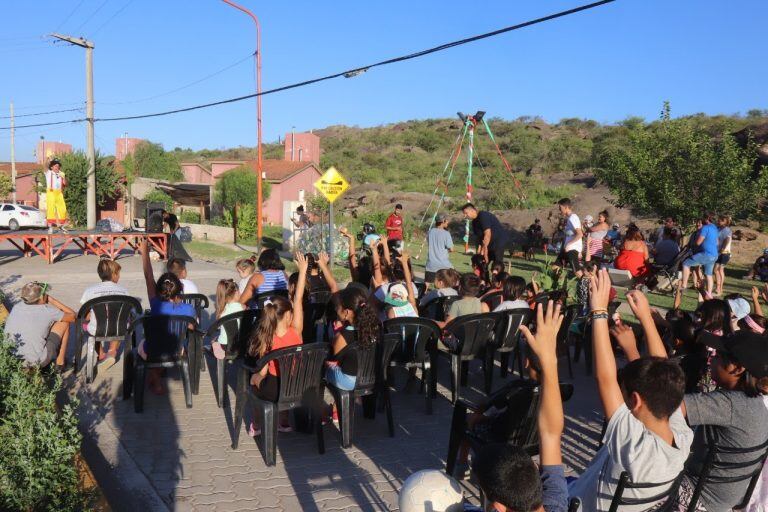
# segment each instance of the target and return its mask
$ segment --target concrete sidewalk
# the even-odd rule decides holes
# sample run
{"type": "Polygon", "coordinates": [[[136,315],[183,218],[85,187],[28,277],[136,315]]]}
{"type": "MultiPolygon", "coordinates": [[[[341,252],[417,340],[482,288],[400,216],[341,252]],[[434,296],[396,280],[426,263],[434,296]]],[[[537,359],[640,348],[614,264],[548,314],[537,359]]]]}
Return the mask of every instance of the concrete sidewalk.
{"type": "MultiPolygon", "coordinates": [[[[214,393],[215,367],[209,359],[208,371],[202,374],[199,394],[194,396],[192,409],[186,409],[181,384],[175,370],[168,373],[169,394],[163,397],[146,393],[144,414],[134,414],[132,400],[121,400],[122,364],[100,373],[92,384],[85,386],[80,376],[68,376],[69,391],[80,399],[79,413],[85,438],[83,452],[114,510],[205,510],[223,511],[246,510],[396,510],[397,494],[405,478],[419,469],[444,469],[452,408],[448,400],[449,362],[440,360],[438,397],[434,402],[434,415],[425,415],[423,395],[401,391],[405,381],[401,374],[393,398],[396,437],[389,438],[383,413],[373,421],[364,419],[359,405],[353,448],[342,450],[336,425],[325,426],[326,455],[318,455],[315,436],[298,433],[278,434],[278,455],[276,467],[267,467],[254,440],[241,431],[239,450],[231,450],[233,391],[230,379],[229,398],[223,409],[217,408],[214,393]]],[[[0,250],[0,285],[5,293],[16,293],[21,285],[33,279],[52,283],[52,295],[76,309],[84,287],[99,281],[95,271],[98,258],[91,256],[68,256],[50,267],[39,258],[7,260],[0,250]]],[[[564,445],[565,461],[573,471],[580,472],[595,452],[602,419],[593,379],[585,377],[582,363],[575,367],[575,397],[566,405],[567,423],[564,445]]],[[[189,265],[189,276],[206,295],[213,297],[217,280],[235,276],[232,266],[195,262],[189,265]]],[[[139,257],[127,256],[118,260],[123,267],[120,283],[147,304],[139,257]]],[[[471,389],[462,388],[462,396],[477,397],[482,378],[475,363],[470,373],[471,389]]],[[[465,483],[465,496],[476,501],[477,491],[473,483],[465,483]]],[[[562,365],[561,380],[569,381],[566,368],[562,365]]],[[[207,325],[213,312],[211,307],[202,322],[207,325]]],[[[503,384],[495,371],[494,388],[503,384]]],[[[157,276],[163,264],[155,263],[157,276]]]]}

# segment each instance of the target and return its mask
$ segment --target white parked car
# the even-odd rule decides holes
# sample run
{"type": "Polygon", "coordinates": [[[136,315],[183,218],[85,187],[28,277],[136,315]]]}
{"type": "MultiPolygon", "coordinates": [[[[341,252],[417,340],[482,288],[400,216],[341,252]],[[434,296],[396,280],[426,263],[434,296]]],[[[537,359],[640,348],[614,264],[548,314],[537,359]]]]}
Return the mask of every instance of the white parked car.
{"type": "Polygon", "coordinates": [[[21,228],[47,228],[46,215],[38,209],[34,207],[25,205],[5,203],[0,203],[0,228],[7,228],[11,230],[17,230],[21,228]]]}

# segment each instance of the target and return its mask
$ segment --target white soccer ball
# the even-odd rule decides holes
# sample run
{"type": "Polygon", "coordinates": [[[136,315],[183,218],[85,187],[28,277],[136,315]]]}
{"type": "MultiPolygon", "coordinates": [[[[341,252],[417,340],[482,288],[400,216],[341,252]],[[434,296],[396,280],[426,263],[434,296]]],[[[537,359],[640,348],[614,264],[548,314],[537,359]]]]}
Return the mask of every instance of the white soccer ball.
{"type": "Polygon", "coordinates": [[[463,493],[458,482],[441,471],[437,470],[421,470],[408,477],[402,486],[399,496],[399,507],[401,512],[459,512],[463,510],[463,493]]]}

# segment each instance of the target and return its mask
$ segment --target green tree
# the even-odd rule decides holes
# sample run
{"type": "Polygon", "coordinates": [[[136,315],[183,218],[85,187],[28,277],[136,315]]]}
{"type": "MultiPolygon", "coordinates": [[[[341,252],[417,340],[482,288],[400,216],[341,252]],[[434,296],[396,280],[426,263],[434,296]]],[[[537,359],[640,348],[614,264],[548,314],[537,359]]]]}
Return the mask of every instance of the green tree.
{"type": "Polygon", "coordinates": [[[660,122],[647,126],[634,125],[628,129],[627,144],[597,143],[594,150],[595,173],[617,194],[619,206],[629,205],[643,212],[675,217],[686,226],[692,224],[704,209],[715,209],[742,218],[758,212],[760,199],[764,197],[768,180],[766,171],[755,172],[753,166],[755,155],[754,147],[741,148],[730,134],[730,130],[724,130],[714,138],[690,118],[671,119],[668,103],[665,105],[660,122]]]}
{"type": "MultiPolygon", "coordinates": [[[[243,218],[242,227],[239,222],[238,215],[249,215],[249,209],[239,211],[244,205],[254,205],[257,197],[257,177],[253,170],[244,166],[240,166],[224,173],[217,181],[215,187],[215,201],[225,209],[225,222],[235,228],[237,237],[248,237],[250,229],[245,226],[251,224],[250,220],[243,218]]],[[[264,200],[268,199],[271,191],[270,184],[263,180],[262,196],[264,200]]],[[[252,213],[254,220],[253,224],[255,227],[255,206],[252,213]]]]}
{"type": "Polygon", "coordinates": [[[0,173],[0,199],[10,197],[13,190],[13,185],[11,177],[4,173],[0,173]]]}
{"type": "MultiPolygon", "coordinates": [[[[61,162],[61,168],[66,176],[67,185],[64,189],[64,197],[67,207],[68,216],[75,225],[83,225],[87,219],[87,179],[89,164],[87,155],[82,151],[75,152],[58,155],[54,157],[61,162]]],[[[118,179],[110,162],[111,158],[102,157],[97,151],[95,161],[96,191],[96,200],[97,206],[103,206],[107,200],[113,198],[120,193],[118,179]]],[[[45,179],[42,175],[37,179],[41,186],[41,191],[45,192],[45,179]]]]}
{"type": "Polygon", "coordinates": [[[180,164],[174,153],[170,152],[166,152],[161,144],[144,141],[136,146],[132,157],[127,159],[130,170],[126,169],[126,172],[131,174],[131,180],[138,176],[147,178],[158,179],[173,182],[177,182],[184,179],[184,175],[181,169],[180,164]]]}
{"type": "Polygon", "coordinates": [[[153,189],[146,194],[143,199],[146,203],[160,203],[164,204],[164,209],[168,211],[173,211],[173,201],[172,197],[165,192],[161,190],[157,189],[153,189]]]}

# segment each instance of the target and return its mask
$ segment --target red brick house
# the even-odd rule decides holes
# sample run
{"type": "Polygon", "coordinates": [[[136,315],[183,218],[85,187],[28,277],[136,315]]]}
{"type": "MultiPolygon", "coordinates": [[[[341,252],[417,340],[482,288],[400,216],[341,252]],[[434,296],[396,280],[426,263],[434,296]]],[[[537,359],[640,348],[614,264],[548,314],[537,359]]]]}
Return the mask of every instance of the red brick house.
{"type": "MultiPolygon", "coordinates": [[[[17,174],[16,183],[16,195],[18,203],[38,207],[38,197],[36,191],[36,184],[35,179],[38,173],[42,171],[42,165],[32,162],[16,162],[16,170],[17,174]]],[[[0,162],[0,172],[11,177],[11,164],[7,162],[0,162]]],[[[12,198],[12,194],[7,197],[0,197],[1,201],[10,201],[12,198]]]]}

